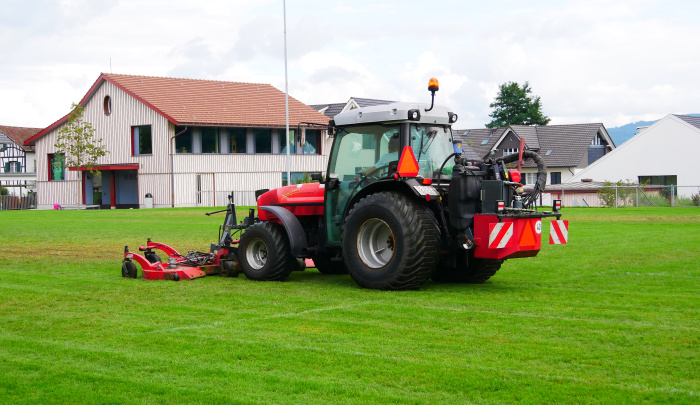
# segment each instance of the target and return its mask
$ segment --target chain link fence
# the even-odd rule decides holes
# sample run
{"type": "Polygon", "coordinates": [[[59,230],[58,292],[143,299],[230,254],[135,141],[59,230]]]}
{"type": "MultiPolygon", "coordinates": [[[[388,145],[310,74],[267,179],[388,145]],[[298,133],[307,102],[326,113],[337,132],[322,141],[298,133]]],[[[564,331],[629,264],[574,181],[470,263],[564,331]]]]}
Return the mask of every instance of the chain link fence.
{"type": "Polygon", "coordinates": [[[601,187],[597,194],[603,202],[605,206],[618,208],[625,207],[681,207],[700,206],[700,186],[679,186],[673,185],[648,187],[650,186],[626,186],[613,185],[601,187]]]}
{"type": "Polygon", "coordinates": [[[681,186],[671,185],[667,186],[653,185],[612,185],[600,185],[594,189],[580,190],[557,190],[554,195],[543,192],[541,206],[551,205],[552,198],[561,199],[563,207],[612,207],[616,208],[631,207],[687,207],[700,206],[700,186],[681,186]]]}

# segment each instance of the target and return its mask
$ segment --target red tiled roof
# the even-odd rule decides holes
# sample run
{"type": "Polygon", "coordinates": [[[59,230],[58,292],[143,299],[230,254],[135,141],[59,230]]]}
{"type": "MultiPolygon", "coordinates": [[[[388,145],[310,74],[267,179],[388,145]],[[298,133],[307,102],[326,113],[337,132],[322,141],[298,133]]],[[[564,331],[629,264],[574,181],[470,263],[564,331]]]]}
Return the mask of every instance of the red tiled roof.
{"type": "Polygon", "coordinates": [[[16,144],[23,148],[26,151],[33,151],[35,147],[31,146],[24,146],[25,141],[41,131],[41,128],[37,128],[17,127],[0,125],[0,132],[2,132],[16,144]]]}
{"type": "MultiPolygon", "coordinates": [[[[285,126],[285,93],[268,84],[262,84],[141,76],[102,74],[104,78],[154,107],[180,124],[212,124],[258,126],[285,126]]],[[[303,121],[324,123],[328,121],[327,117],[290,96],[289,101],[290,125],[294,126],[303,121]]]]}
{"type": "MultiPolygon", "coordinates": [[[[111,74],[102,73],[80,103],[83,107],[92,97],[104,81],[109,81],[175,124],[204,125],[282,127],[286,126],[285,109],[285,93],[268,84],[263,84],[142,76],[111,74]]],[[[290,126],[295,127],[301,122],[327,123],[329,118],[295,99],[289,96],[289,118],[290,126]]],[[[27,140],[32,142],[67,120],[67,115],[27,140]]]]}

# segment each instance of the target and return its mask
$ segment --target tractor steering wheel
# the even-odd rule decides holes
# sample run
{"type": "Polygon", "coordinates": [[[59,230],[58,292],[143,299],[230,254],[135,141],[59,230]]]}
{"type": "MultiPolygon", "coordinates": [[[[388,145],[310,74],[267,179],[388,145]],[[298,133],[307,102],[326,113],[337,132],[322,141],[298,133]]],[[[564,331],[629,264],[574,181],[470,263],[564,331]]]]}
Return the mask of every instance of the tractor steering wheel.
{"type": "Polygon", "coordinates": [[[372,179],[376,179],[375,180],[379,178],[377,175],[380,171],[388,167],[388,164],[376,168],[364,174],[360,173],[357,174],[363,176],[359,179],[356,178],[356,183],[354,187],[353,188],[353,192],[357,189],[365,182],[369,183],[371,178],[372,179]]]}

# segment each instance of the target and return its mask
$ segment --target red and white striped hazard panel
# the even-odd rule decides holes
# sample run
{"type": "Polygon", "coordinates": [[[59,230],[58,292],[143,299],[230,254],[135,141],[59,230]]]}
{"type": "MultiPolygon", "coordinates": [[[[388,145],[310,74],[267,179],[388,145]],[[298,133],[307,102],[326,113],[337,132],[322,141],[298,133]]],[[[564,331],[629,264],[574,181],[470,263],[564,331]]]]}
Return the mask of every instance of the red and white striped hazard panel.
{"type": "Polygon", "coordinates": [[[550,233],[549,244],[568,244],[568,220],[552,220],[550,224],[550,233]]]}
{"type": "Polygon", "coordinates": [[[512,238],[513,234],[513,222],[500,222],[498,223],[493,223],[489,225],[489,242],[488,247],[491,249],[497,249],[507,247],[512,238]]]}

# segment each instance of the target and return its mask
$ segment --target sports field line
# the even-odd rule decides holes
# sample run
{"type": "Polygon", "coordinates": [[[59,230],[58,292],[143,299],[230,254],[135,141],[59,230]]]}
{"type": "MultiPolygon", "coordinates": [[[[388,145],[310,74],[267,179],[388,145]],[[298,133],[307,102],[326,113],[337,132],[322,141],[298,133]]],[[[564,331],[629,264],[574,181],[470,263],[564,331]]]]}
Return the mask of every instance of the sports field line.
{"type": "MultiPolygon", "coordinates": [[[[653,328],[661,328],[675,330],[700,331],[700,328],[675,325],[658,324],[645,322],[611,319],[593,319],[570,317],[562,316],[544,315],[520,312],[504,312],[487,310],[483,310],[467,308],[460,308],[433,306],[428,306],[416,305],[409,308],[420,308],[432,310],[442,310],[460,312],[479,313],[505,316],[535,318],[548,319],[566,321],[598,323],[653,328]]],[[[395,304],[390,305],[401,307],[410,307],[407,305],[395,304]]]]}

